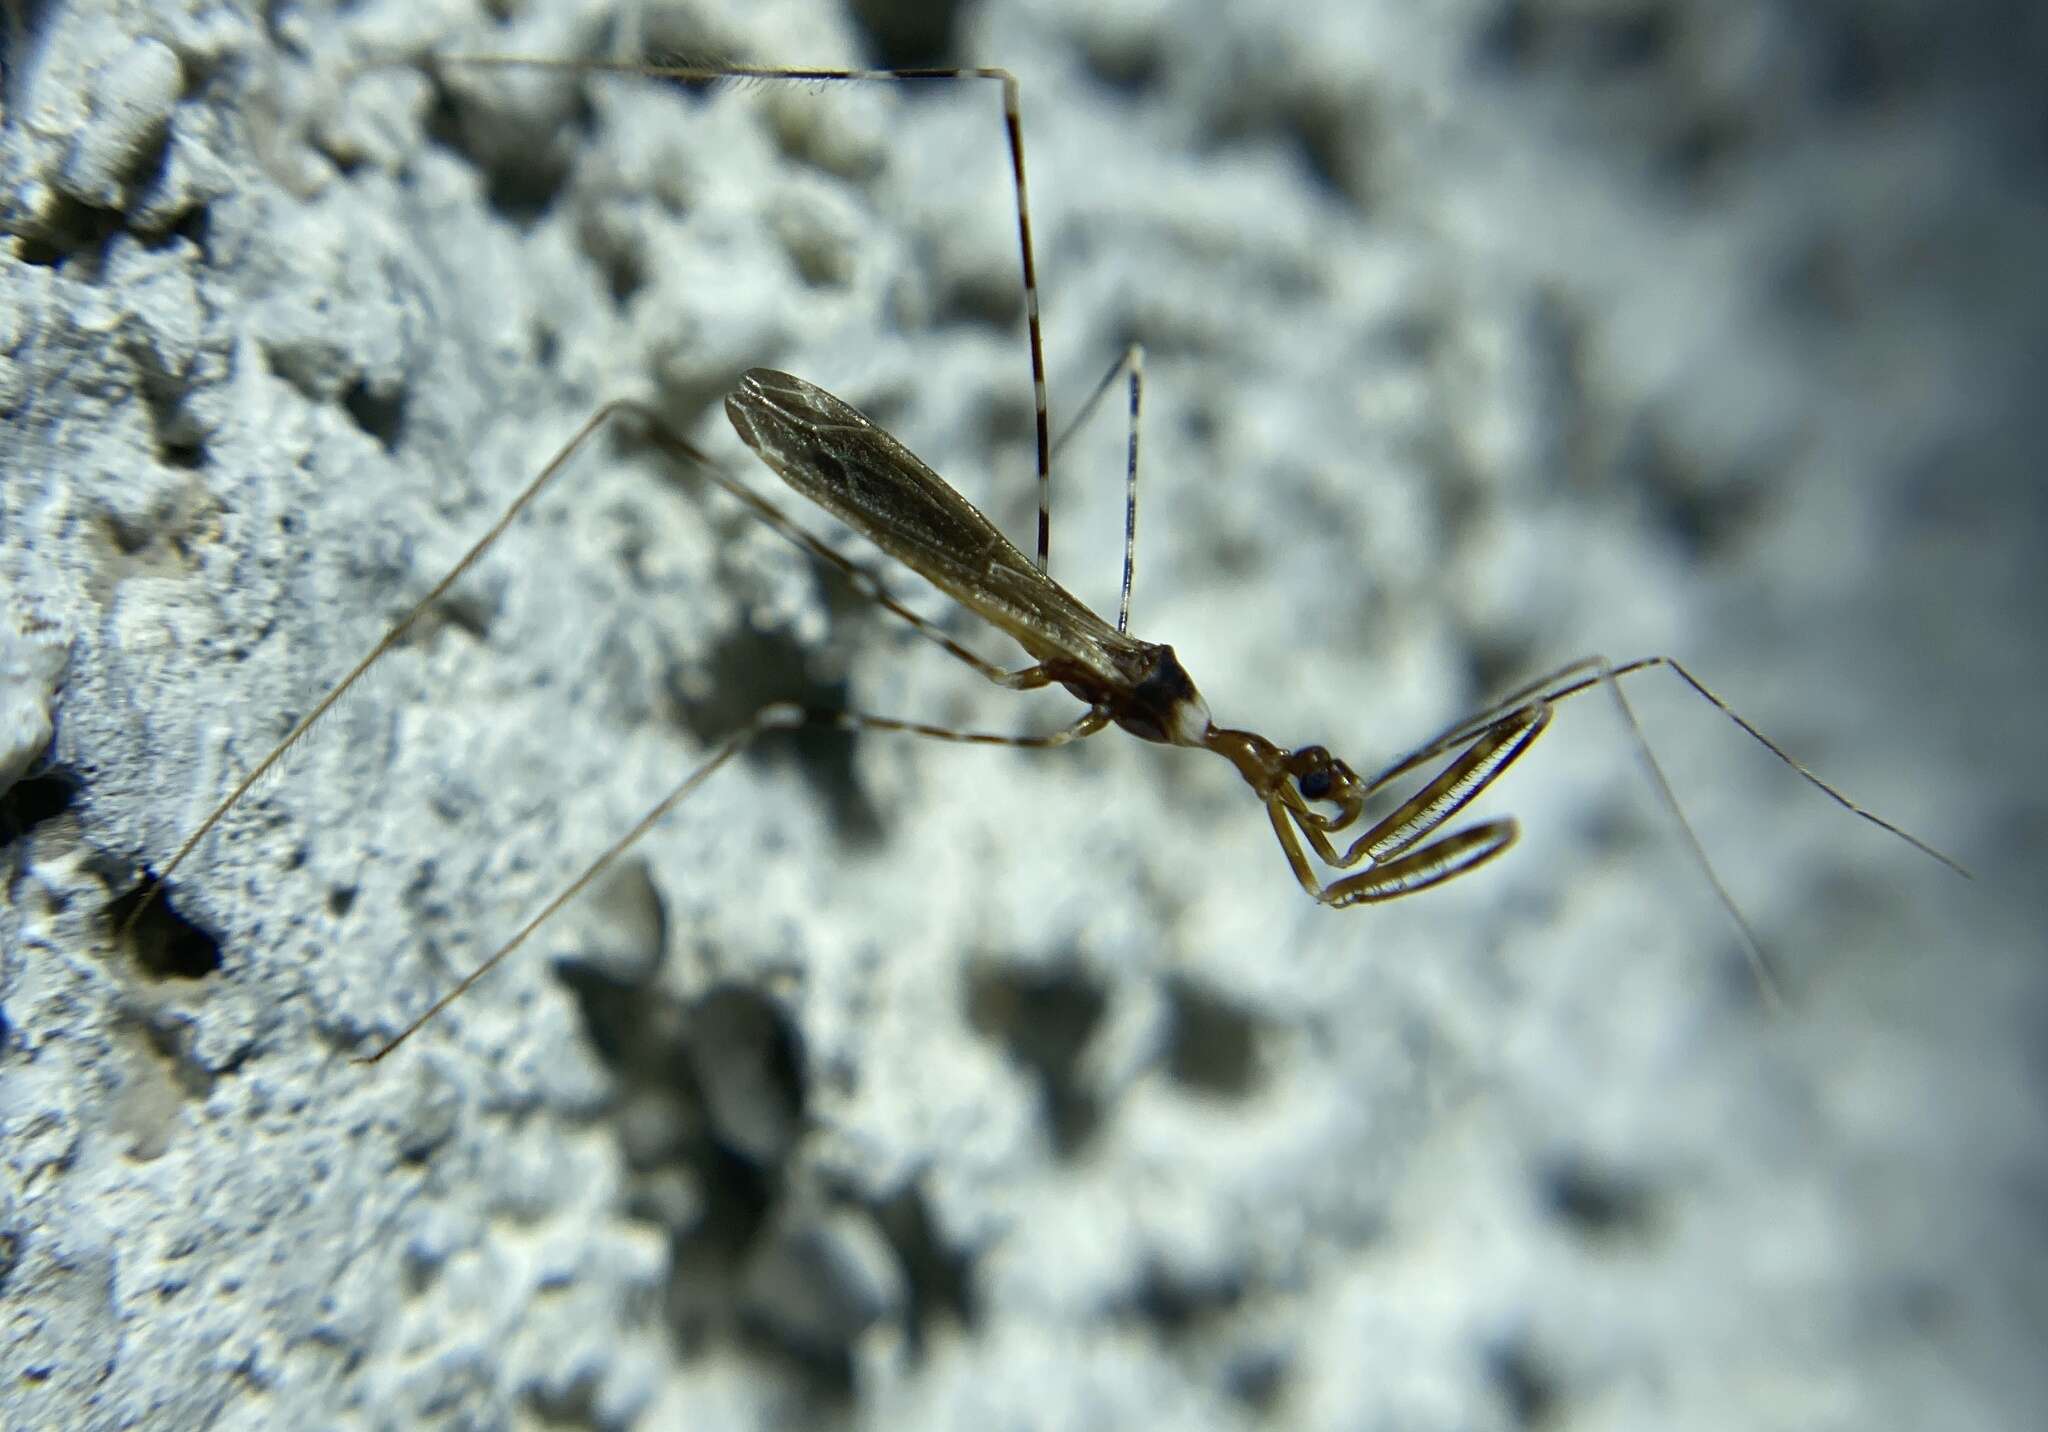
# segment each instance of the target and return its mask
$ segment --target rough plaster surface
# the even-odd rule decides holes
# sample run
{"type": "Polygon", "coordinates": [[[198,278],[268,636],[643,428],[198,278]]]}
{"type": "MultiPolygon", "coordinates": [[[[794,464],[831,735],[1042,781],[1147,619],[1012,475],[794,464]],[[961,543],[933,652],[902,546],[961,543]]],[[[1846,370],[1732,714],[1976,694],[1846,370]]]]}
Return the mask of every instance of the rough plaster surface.
{"type": "MultiPolygon", "coordinates": [[[[919,37],[811,3],[215,4],[8,5],[0,274],[0,750],[9,768],[0,942],[0,1420],[6,1427],[1069,1426],[1986,1428],[2024,1425],[2043,1402],[2042,767],[2039,761],[2043,171],[2031,12],[1994,6],[1565,3],[934,6],[956,55],[1021,73],[1057,420],[1132,337],[1150,352],[1136,628],[1175,645],[1220,717],[1374,764],[1515,680],[1582,653],[1676,652],[1821,771],[1978,868],[1967,885],[1830,807],[1700,704],[1649,678],[1638,706],[1721,870],[1781,965],[1793,1007],[1771,1019],[1602,700],[1576,703],[1489,804],[1525,818],[1525,843],[1484,878],[1378,911],[1322,912],[1296,890],[1256,808],[1223,763],[1110,735],[1055,755],[821,738],[725,770],[611,881],[384,1066],[351,1065],[497,942],[759,702],[790,697],[1014,731],[1064,722],[1060,696],[1008,697],[892,628],[731,507],[629,447],[595,449],[179,874],[165,914],[118,942],[104,913],[435,577],[602,398],[653,397],[767,492],[715,405],[742,366],[784,366],[865,406],[1020,535],[1030,531],[1029,394],[994,92],[657,91],[628,83],[349,67],[436,51],[601,55],[629,32],[683,53],[840,64],[919,37]]],[[[1122,431],[1105,414],[1061,457],[1053,567],[1091,600],[1114,601],[1122,431]]]]}

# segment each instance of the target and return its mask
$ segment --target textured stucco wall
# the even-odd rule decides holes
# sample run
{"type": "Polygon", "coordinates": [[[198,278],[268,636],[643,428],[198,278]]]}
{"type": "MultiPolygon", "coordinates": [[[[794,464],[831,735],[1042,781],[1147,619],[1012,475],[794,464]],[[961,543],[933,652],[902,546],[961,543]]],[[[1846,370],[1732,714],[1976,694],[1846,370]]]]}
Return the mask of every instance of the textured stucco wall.
{"type": "MultiPolygon", "coordinates": [[[[1504,686],[1573,656],[1673,651],[1827,776],[1977,867],[1968,885],[1841,814],[1699,704],[1650,677],[1637,707],[1727,881],[1782,967],[1793,1007],[1766,1018],[1733,941],[1600,700],[1573,705],[1487,805],[1525,818],[1525,844],[1483,878],[1383,910],[1321,912],[1295,888],[1259,812],[1223,763],[1107,735],[1056,755],[819,738],[722,772],[610,882],[383,1067],[351,1065],[504,936],[759,702],[790,697],[996,729],[1051,729],[1073,712],[1061,696],[1008,697],[908,639],[734,509],[636,451],[596,449],[178,875],[174,925],[119,943],[103,913],[435,578],[598,401],[657,399],[765,492],[715,402],[743,366],[786,367],[859,402],[1022,537],[1030,532],[1029,394],[996,95],[756,88],[684,97],[626,83],[352,67],[427,52],[607,53],[625,32],[684,53],[843,64],[918,35],[821,4],[378,3],[271,7],[101,2],[9,5],[0,178],[0,770],[29,772],[0,803],[0,1425],[53,1426],[1206,1426],[1983,1428],[2022,1425],[2044,1396],[2040,921],[2043,464],[2039,22],[2018,6],[1521,3],[933,7],[952,55],[1021,73],[1057,421],[1131,338],[1150,350],[1135,628],[1175,645],[1220,718],[1375,764],[1504,686]]],[[[1062,457],[1054,513],[1054,572],[1107,607],[1120,551],[1121,425],[1106,414],[1062,457]]]]}

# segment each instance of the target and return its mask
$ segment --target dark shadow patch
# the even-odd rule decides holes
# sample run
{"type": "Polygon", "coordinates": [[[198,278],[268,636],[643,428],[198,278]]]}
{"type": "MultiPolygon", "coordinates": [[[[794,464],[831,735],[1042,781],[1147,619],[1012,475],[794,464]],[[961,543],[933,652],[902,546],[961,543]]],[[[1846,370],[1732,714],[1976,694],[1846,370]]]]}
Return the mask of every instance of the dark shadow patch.
{"type": "Polygon", "coordinates": [[[1741,472],[1704,472],[1685,458],[1656,421],[1645,419],[1632,427],[1617,458],[1616,484],[1620,491],[1640,494],[1650,516],[1676,543],[1686,559],[1701,562],[1733,549],[1757,524],[1764,508],[1763,485],[1741,472]]]}
{"type": "Polygon", "coordinates": [[[184,580],[199,574],[206,551],[217,541],[224,512],[218,498],[196,479],[184,479],[174,489],[161,493],[147,509],[131,511],[107,508],[92,513],[86,532],[102,545],[94,577],[107,591],[135,575],[184,580]]]}
{"type": "Polygon", "coordinates": [[[1178,1083],[1201,1093],[1224,1098],[1243,1098],[1254,1091],[1260,1078],[1258,1042],[1262,1024],[1257,1018],[1191,982],[1176,978],[1167,985],[1171,1022],[1166,1058],[1166,1070],[1178,1083]]]}
{"type": "Polygon", "coordinates": [[[894,68],[946,66],[957,63],[957,35],[962,0],[849,0],[848,14],[867,40],[866,48],[878,65],[894,68]]]}
{"type": "Polygon", "coordinates": [[[575,1374],[564,1384],[529,1385],[525,1403],[544,1426],[568,1428],[599,1428],[616,1424],[616,1419],[604,1415],[599,1402],[600,1385],[595,1367],[580,1364],[575,1374]]]}
{"type": "Polygon", "coordinates": [[[1608,79],[1653,68],[1669,60],[1676,35],[1675,17],[1666,6],[1656,3],[1624,4],[1590,7],[1549,5],[1542,0],[1504,0],[1478,34],[1475,50],[1480,61],[1513,69],[1556,68],[1587,80],[1608,79]]]}
{"type": "Polygon", "coordinates": [[[868,1255],[884,1250],[872,1237],[875,1231],[867,1211],[840,1208],[831,1212],[799,1199],[784,1205],[766,1236],[757,1244],[746,1273],[745,1318],[747,1328],[801,1361],[819,1390],[842,1402],[854,1391],[854,1354],[861,1336],[879,1323],[902,1319],[902,1290],[893,1263],[884,1268],[867,1262],[868,1255]]]}
{"type": "Polygon", "coordinates": [[[1153,31],[1117,34],[1104,27],[1092,31],[1082,37],[1082,59],[1088,73],[1103,86],[1135,99],[1153,92],[1159,86],[1166,62],[1153,31]]]}
{"type": "Polygon", "coordinates": [[[979,397],[974,404],[975,423],[981,446],[991,449],[1030,447],[1035,455],[1035,406],[1025,395],[1010,388],[1000,388],[979,397]]]}
{"type": "Polygon", "coordinates": [[[774,1234],[787,1198],[791,1158],[808,1117],[800,1034],[773,999],[742,985],[722,985],[695,1002],[679,1001],[654,983],[655,966],[628,980],[608,973],[617,963],[596,955],[559,961],[555,972],[577,1000],[589,1038],[617,1080],[618,1132],[627,1170],[627,1214],[667,1232],[671,1266],[659,1312],[679,1358],[733,1352],[756,1364],[758,1374],[786,1384],[810,1413],[839,1408],[850,1394],[853,1374],[849,1349],[812,1346],[753,1315],[748,1309],[748,1274],[774,1234]]]}
{"type": "Polygon", "coordinates": [[[1904,103],[1942,81],[1945,68],[1949,84],[1973,80],[1981,87],[1993,77],[1980,72],[2008,62],[2038,79],[2040,24],[2024,13],[2032,7],[2011,4],[1978,7],[1980,23],[1945,21],[1941,9],[1904,6],[1871,6],[1835,1],[1794,7],[1786,16],[1794,26],[1795,44],[1813,58],[1813,78],[1819,94],[1831,106],[1853,113],[1865,113],[1904,103]],[[2009,61],[1971,50],[2004,51],[2009,61]]]}
{"type": "Polygon", "coordinates": [[[616,308],[625,309],[635,294],[645,287],[648,277],[646,261],[636,247],[625,244],[614,244],[601,256],[595,256],[605,277],[607,289],[616,308]]]}
{"type": "MultiPolygon", "coordinates": [[[[1260,82],[1205,95],[1197,147],[1206,152],[1222,152],[1248,145],[1280,144],[1294,151],[1304,176],[1327,197],[1361,212],[1372,203],[1371,159],[1377,140],[1370,107],[1362,90],[1348,90],[1261,62],[1260,82]]],[[[1276,300],[1306,289],[1313,280],[1284,261],[1276,265],[1253,265],[1251,271],[1273,288],[1276,300]]]]}
{"type": "Polygon", "coordinates": [[[1179,1276],[1155,1262],[1148,1266],[1134,1298],[1134,1310],[1169,1339],[1181,1339],[1203,1333],[1229,1317],[1243,1304],[1247,1291],[1242,1279],[1227,1276],[1210,1279],[1195,1279],[1179,1276]]]}
{"type": "Polygon", "coordinates": [[[1487,1359],[1488,1370],[1514,1426],[1533,1429],[1551,1425],[1555,1422],[1560,1400],[1556,1380],[1543,1365],[1531,1344],[1525,1340],[1515,1339],[1496,1346],[1487,1359]]]}
{"type": "Polygon", "coordinates": [[[78,268],[75,276],[86,282],[97,277],[109,241],[128,227],[121,212],[87,204],[71,196],[58,194],[41,214],[20,220],[15,228],[14,257],[27,264],[56,268],[78,268]]]}
{"type": "Polygon", "coordinates": [[[936,1331],[946,1326],[972,1331],[980,1316],[972,1281],[972,1259],[946,1244],[934,1222],[922,1187],[910,1185],[874,1209],[878,1225],[897,1256],[908,1284],[909,1300],[907,1327],[911,1356],[920,1356],[936,1331]]]}
{"type": "Polygon", "coordinates": [[[1589,376],[1591,342],[1587,317],[1572,297],[1554,286],[1538,290],[1527,306],[1524,322],[1535,375],[1540,387],[1534,404],[1544,424],[1541,462],[1570,488],[1583,491],[1596,479],[1596,434],[1589,376]]]}
{"type": "Polygon", "coordinates": [[[20,780],[0,795],[0,848],[33,833],[38,826],[62,816],[71,810],[81,786],[80,780],[67,771],[54,767],[37,775],[20,780]]]}
{"type": "Polygon", "coordinates": [[[1012,1058],[1030,1070],[1040,1082],[1049,1128],[1056,1151],[1062,1158],[1075,1156],[1093,1133],[1101,1117],[1097,1099],[1081,1075],[1080,1060],[1107,1010],[1107,993],[1078,970],[1011,967],[983,964],[970,975],[967,1001],[969,1022],[981,1035],[1000,1041],[1012,1058]]]}
{"type": "Polygon", "coordinates": [[[4,1295],[20,1262],[21,1251],[27,1239],[18,1228],[10,1227],[0,1230],[0,1295],[4,1295]]]}
{"type": "Polygon", "coordinates": [[[1020,280],[1015,269],[991,267],[953,273],[936,286],[933,315],[935,326],[953,323],[995,327],[1007,333],[1023,320],[1026,302],[1020,280]]]}
{"type": "Polygon", "coordinates": [[[1278,1348],[1244,1348],[1236,1351],[1224,1360],[1222,1371],[1225,1391],[1235,1400],[1253,1411],[1270,1416],[1278,1410],[1291,1368],[1286,1354],[1278,1348]]]}
{"type": "Polygon", "coordinates": [[[779,1187],[775,1176],[712,1140],[692,1147],[689,1160],[700,1202],[695,1223],[672,1239],[672,1265],[665,1310],[669,1323],[686,1346],[705,1341],[719,1333],[736,1334],[739,1281],[747,1258],[770,1219],[779,1187]]]}
{"type": "Polygon", "coordinates": [[[195,391],[182,374],[161,372],[153,355],[143,351],[135,353],[139,392],[150,419],[152,438],[159,459],[168,466],[194,470],[206,462],[204,431],[190,410],[189,401],[195,391]]]}
{"type": "Polygon", "coordinates": [[[596,116],[581,85],[569,86],[558,110],[540,114],[531,107],[510,108],[491,102],[483,88],[467,96],[430,68],[436,98],[424,125],[428,139],[471,163],[484,177],[487,203],[506,220],[521,228],[532,228],[555,207],[572,175],[575,153],[595,129],[596,116]]]}
{"type": "Polygon", "coordinates": [[[350,913],[359,894],[358,886],[350,885],[337,885],[330,887],[326,905],[331,916],[337,919],[344,918],[350,913]]]}
{"type": "Polygon", "coordinates": [[[1749,117],[1735,111],[1705,112],[1684,116],[1661,145],[1656,164],[1678,188],[1700,194],[1715,189],[1736,172],[1739,162],[1754,140],[1749,117]]]}
{"type": "Polygon", "coordinates": [[[155,1071],[149,1075],[131,1074],[131,1086],[118,1095],[115,1112],[117,1121],[141,1108],[151,1108],[165,1117],[151,1120],[142,1131],[143,1147],[131,1147],[129,1156],[149,1159],[159,1155],[168,1145],[171,1134],[169,1106],[160,1101],[174,1096],[201,1103],[214,1091],[216,1074],[201,1064],[191,1051],[194,1030],[184,1022],[141,1016],[125,1022],[124,1032],[135,1037],[154,1063],[145,1067],[155,1071]]]}
{"type": "Polygon", "coordinates": [[[365,433],[373,438],[388,452],[395,452],[403,439],[407,406],[405,389],[400,384],[381,391],[360,378],[343,394],[343,406],[353,422],[365,433]]]}
{"type": "MultiPolygon", "coordinates": [[[[1522,637],[1499,632],[1477,633],[1469,639],[1465,651],[1469,691],[1479,693],[1481,704],[1473,707],[1475,711],[1524,686],[1540,672],[1534,645],[1522,637]]],[[[1442,759],[1448,763],[1448,754],[1442,759]]]]}
{"type": "MultiPolygon", "coordinates": [[[[739,730],[764,707],[775,702],[794,702],[811,711],[834,711],[847,707],[848,683],[817,679],[810,670],[809,648],[784,632],[762,632],[743,627],[719,643],[705,668],[694,669],[707,695],[690,702],[678,691],[680,673],[671,673],[668,684],[674,708],[689,734],[707,747],[739,730]]],[[[873,846],[884,832],[880,815],[861,783],[854,767],[854,734],[814,723],[795,730],[770,732],[751,744],[749,757],[769,761],[795,759],[805,778],[828,807],[837,836],[852,847],[873,846]]]]}
{"type": "Polygon", "coordinates": [[[182,212],[167,232],[165,241],[182,240],[190,243],[197,252],[203,264],[211,264],[212,254],[209,246],[212,234],[212,217],[209,205],[204,202],[197,202],[182,212]]]}
{"type": "Polygon", "coordinates": [[[1281,118],[1282,131],[1292,136],[1307,175],[1323,192],[1362,212],[1371,206],[1372,196],[1366,157],[1370,151],[1373,127],[1355,105],[1345,105],[1337,96],[1307,89],[1292,96],[1281,118]]]}
{"type": "Polygon", "coordinates": [[[1127,1315],[1149,1326],[1198,1380],[1215,1387],[1247,1409],[1272,1414],[1282,1398],[1291,1366],[1287,1349],[1247,1332],[1242,1315],[1255,1289],[1236,1269],[1199,1274],[1175,1271],[1155,1259],[1148,1261],[1127,1305],[1127,1315]]]}
{"type": "Polygon", "coordinates": [[[1651,1188],[1618,1171],[1601,1169],[1587,1160],[1566,1156],[1555,1159],[1540,1175],[1540,1196],[1546,1209],[1580,1238],[1593,1243],[1648,1238],[1655,1234],[1659,1224],[1657,1202],[1651,1188]]]}
{"type": "Polygon", "coordinates": [[[0,8],[0,56],[10,57],[7,63],[0,64],[0,100],[4,100],[4,113],[19,114],[25,97],[22,87],[27,67],[22,61],[43,44],[48,18],[55,7],[51,0],[17,0],[0,8]]]}
{"type": "Polygon", "coordinates": [[[706,1114],[719,1140],[727,1148],[764,1169],[778,1168],[787,1158],[807,1119],[803,1048],[799,1032],[776,1002],[746,986],[730,984],[714,988],[691,1008],[688,1019],[687,1051],[706,1114]]]}
{"type": "Polygon", "coordinates": [[[586,207],[575,229],[577,246],[599,271],[615,308],[624,310],[649,281],[649,264],[639,235],[628,220],[630,215],[608,205],[586,207]]]}
{"type": "Polygon", "coordinates": [[[154,874],[145,870],[142,884],[108,906],[107,917],[121,944],[143,973],[153,980],[202,980],[222,967],[219,936],[186,918],[177,910],[167,891],[156,888],[154,874]]]}

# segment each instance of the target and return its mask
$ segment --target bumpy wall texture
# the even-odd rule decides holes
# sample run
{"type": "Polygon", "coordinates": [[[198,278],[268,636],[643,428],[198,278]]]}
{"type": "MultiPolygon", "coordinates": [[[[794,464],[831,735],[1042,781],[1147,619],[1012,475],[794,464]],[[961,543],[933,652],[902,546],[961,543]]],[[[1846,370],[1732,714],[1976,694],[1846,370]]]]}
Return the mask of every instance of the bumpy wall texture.
{"type": "MultiPolygon", "coordinates": [[[[1445,3],[830,5],[803,0],[367,0],[352,4],[16,0],[6,7],[0,204],[0,1423],[8,1428],[645,1427],[1993,1428],[2043,1405],[2041,950],[2044,433],[2042,22],[2021,5],[1514,0],[1445,3]],[[1022,536],[1031,530],[1030,394],[998,99],[992,86],[668,88],[613,78],[429,68],[429,54],[607,55],[645,48],[763,62],[1000,62],[1021,74],[1057,424],[1132,339],[1149,351],[1135,629],[1175,645],[1220,718],[1374,766],[1514,682],[1578,655],[1674,652],[1825,775],[1977,867],[1968,884],[1837,810],[1665,676],[1636,681],[1637,707],[1720,871],[1781,968],[1788,1008],[1772,1016],[1603,696],[1574,702],[1484,808],[1524,818],[1523,844],[1479,878],[1382,909],[1324,912],[1297,890],[1256,805],[1222,762],[1109,734],[1056,754],[822,736],[776,743],[722,771],[624,867],[384,1065],[351,1063],[451,984],[761,702],[789,698],[1000,731],[1053,729],[1072,702],[994,691],[627,434],[607,434],[196,853],[129,937],[108,914],[605,398],[648,398],[765,494],[780,488],[726,429],[717,400],[744,367],[772,364],[844,393],[1022,536]]],[[[1052,569],[1111,610],[1122,536],[1120,400],[1059,453],[1052,569]]]]}

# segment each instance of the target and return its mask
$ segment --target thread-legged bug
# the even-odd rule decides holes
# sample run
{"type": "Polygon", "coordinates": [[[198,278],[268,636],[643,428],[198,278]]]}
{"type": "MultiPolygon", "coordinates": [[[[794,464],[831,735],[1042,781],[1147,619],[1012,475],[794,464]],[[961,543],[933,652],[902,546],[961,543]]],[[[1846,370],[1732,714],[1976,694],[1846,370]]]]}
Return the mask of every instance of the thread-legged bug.
{"type": "MultiPolygon", "coordinates": [[[[868,596],[993,683],[1013,691],[1058,685],[1086,704],[1082,714],[1054,733],[1024,736],[966,731],[859,712],[770,704],[725,737],[703,761],[513,936],[368,1060],[381,1059],[493,968],[733,756],[766,732],[815,724],[1013,747],[1048,748],[1082,739],[1113,724],[1147,741],[1212,751],[1230,761],[1263,806],[1289,867],[1306,893],[1332,908],[1374,903],[1417,893],[1476,870],[1512,845],[1519,827],[1506,816],[1447,831],[1445,827],[1531,747],[1559,703],[1596,687],[1608,690],[1627,713],[1618,678],[1662,666],[1805,779],[1854,814],[1960,871],[1955,862],[1861,806],[1802,766],[1672,658],[1658,654],[1614,664],[1595,656],[1572,662],[1433,737],[1368,777],[1318,744],[1287,748],[1249,730],[1217,725],[1171,647],[1139,640],[1128,631],[1134,560],[1142,352],[1134,348],[1098,385],[1084,412],[1125,377],[1130,392],[1122,598],[1113,626],[1049,577],[1051,436],[1017,81],[998,68],[853,70],[711,65],[647,66],[478,56],[434,60],[436,66],[617,72],[670,81],[737,79],[840,83],[984,79],[1000,84],[1012,172],[1033,384],[1039,499],[1035,558],[1027,558],[988,519],[894,438],[844,402],[803,379],[765,368],[750,369],[726,399],[726,411],[741,439],[792,487],[1023,647],[1033,663],[1008,671],[975,655],[884,591],[856,565],[729,475],[645,403],[617,400],[594,414],[457,564],[249,773],[184,841],[158,877],[167,881],[224,815],[462,576],[590,437],[615,419],[633,419],[653,445],[702,472],[777,532],[849,577],[868,596]],[[1448,762],[1389,813],[1354,836],[1370,798],[1443,756],[1448,762]]],[[[1760,948],[1707,859],[1629,716],[1645,765],[1737,928],[1766,992],[1772,987],[1760,948]]]]}

